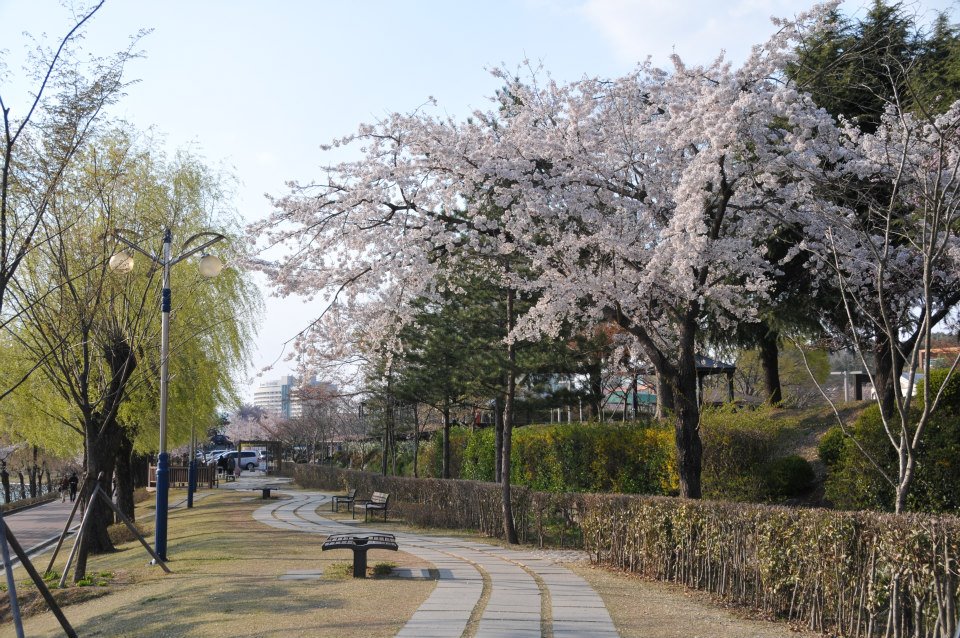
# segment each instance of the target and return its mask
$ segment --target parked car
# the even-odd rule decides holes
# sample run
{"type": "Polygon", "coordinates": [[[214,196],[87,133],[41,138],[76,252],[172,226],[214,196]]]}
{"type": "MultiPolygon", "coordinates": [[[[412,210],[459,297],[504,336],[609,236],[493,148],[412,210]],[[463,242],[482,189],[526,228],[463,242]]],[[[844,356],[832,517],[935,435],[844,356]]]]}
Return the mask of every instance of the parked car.
{"type": "Polygon", "coordinates": [[[215,449],[208,452],[205,456],[205,463],[210,464],[216,463],[220,456],[230,451],[231,450],[225,449],[215,449]]]}
{"type": "MultiPolygon", "coordinates": [[[[251,471],[257,468],[260,463],[260,457],[258,452],[254,451],[240,451],[240,464],[241,468],[251,471]]],[[[229,466],[231,459],[237,459],[237,451],[229,451],[220,455],[215,463],[225,468],[229,466]]]]}

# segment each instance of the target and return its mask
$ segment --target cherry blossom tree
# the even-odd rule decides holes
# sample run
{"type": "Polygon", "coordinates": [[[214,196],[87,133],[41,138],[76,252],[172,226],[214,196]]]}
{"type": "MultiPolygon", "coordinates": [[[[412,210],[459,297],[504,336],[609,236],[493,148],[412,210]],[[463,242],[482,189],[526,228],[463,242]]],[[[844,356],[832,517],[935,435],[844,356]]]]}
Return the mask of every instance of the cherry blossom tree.
{"type": "MultiPolygon", "coordinates": [[[[324,364],[330,359],[313,344],[323,342],[344,353],[352,347],[376,354],[367,357],[389,370],[391,353],[396,352],[399,330],[417,315],[415,300],[438,300],[454,281],[440,276],[444,269],[474,269],[479,259],[493,282],[507,291],[508,325],[513,321],[511,312],[516,291],[510,277],[514,248],[510,233],[501,226],[508,215],[489,200],[489,180],[496,178],[488,164],[495,153],[498,131],[496,114],[479,114],[476,119],[461,123],[416,112],[408,115],[396,114],[376,124],[362,126],[356,134],[336,141],[333,146],[359,146],[363,159],[328,167],[326,179],[310,184],[293,184],[291,194],[273,201],[277,210],[270,218],[251,227],[249,233],[263,247],[286,246],[285,256],[278,262],[260,262],[280,294],[299,292],[312,296],[323,296],[327,305],[321,317],[297,340],[303,365],[324,364]]],[[[511,508],[509,470],[503,469],[504,528],[507,539],[517,542],[511,508]]],[[[504,431],[509,432],[511,415],[512,376],[509,372],[504,431]]],[[[509,434],[504,434],[504,464],[509,460],[509,434]]]]}
{"type": "MultiPolygon", "coordinates": [[[[718,323],[750,320],[777,267],[762,255],[762,240],[774,232],[778,220],[808,207],[814,194],[808,176],[837,153],[836,129],[829,117],[785,80],[782,71],[802,31],[814,27],[824,12],[817,11],[794,22],[781,22],[779,32],[737,69],[721,57],[705,67],[687,67],[676,57],[671,73],[643,64],[632,74],[610,81],[590,78],[563,86],[533,74],[523,83],[502,70],[495,72],[505,84],[490,112],[479,112],[462,122],[422,114],[393,115],[333,144],[360,147],[362,158],[329,167],[323,181],[293,185],[290,195],[274,200],[275,213],[249,230],[263,248],[284,244],[285,256],[278,262],[262,263],[280,293],[322,294],[340,322],[351,313],[371,342],[391,342],[414,313],[413,299],[437,297],[449,280],[440,271],[482,264],[507,294],[509,349],[517,339],[557,334],[563,325],[615,322],[634,337],[661,380],[660,391],[672,399],[683,496],[699,497],[701,452],[695,354],[706,318],[718,323]],[[537,301],[523,316],[514,316],[515,298],[526,294],[537,301]]],[[[504,519],[509,534],[509,467],[504,467],[504,519]]],[[[509,426],[504,424],[504,464],[509,463],[509,426]]],[[[797,249],[780,262],[804,258],[797,249]]],[[[307,332],[301,351],[309,352],[307,332]]]]}
{"type": "MultiPolygon", "coordinates": [[[[894,508],[899,513],[905,509],[923,439],[950,375],[939,388],[924,382],[921,395],[914,397],[918,373],[929,379],[931,359],[921,355],[932,347],[935,327],[948,317],[960,299],[960,100],[939,115],[925,110],[908,112],[899,100],[889,104],[875,133],[865,134],[849,123],[844,127],[846,158],[825,176],[833,178],[832,186],[844,197],[824,200],[818,213],[809,217],[807,248],[839,287],[847,320],[847,332],[875,387],[891,390],[876,393],[883,429],[897,457],[897,475],[884,471],[878,459],[869,459],[895,492],[894,508]],[[906,388],[898,381],[904,371],[906,388]],[[886,346],[877,350],[876,342],[886,346]],[[827,205],[838,200],[842,205],[827,205]]],[[[841,427],[850,434],[838,412],[841,427]]],[[[864,454],[870,454],[853,439],[864,454]]],[[[958,366],[955,359],[949,373],[958,366]]]]}
{"type": "Polygon", "coordinates": [[[570,85],[513,85],[510,119],[500,147],[512,149],[513,182],[499,181],[493,197],[524,213],[513,218],[512,236],[531,240],[521,246],[542,276],[531,282],[541,293],[539,304],[520,321],[518,336],[556,331],[564,320],[614,321],[635,337],[659,377],[659,391],[673,411],[682,496],[700,497],[701,449],[695,356],[707,320],[722,326],[753,319],[774,275],[786,261],[807,258],[795,249],[776,264],[764,259],[762,240],[774,234],[781,220],[793,218],[814,202],[813,180],[823,161],[837,159],[837,133],[829,117],[783,78],[782,70],[803,30],[814,26],[821,15],[818,11],[795,22],[780,22],[781,30],[737,70],[721,57],[706,67],[688,67],[676,56],[672,73],[645,66],[617,81],[586,80],[570,85]]]}

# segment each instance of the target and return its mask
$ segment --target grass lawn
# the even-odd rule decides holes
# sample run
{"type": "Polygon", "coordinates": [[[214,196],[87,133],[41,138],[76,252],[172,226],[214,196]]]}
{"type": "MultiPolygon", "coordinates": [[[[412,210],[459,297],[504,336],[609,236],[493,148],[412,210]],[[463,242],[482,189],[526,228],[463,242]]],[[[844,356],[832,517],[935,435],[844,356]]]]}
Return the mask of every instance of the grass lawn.
{"type": "MultiPolygon", "coordinates": [[[[170,512],[168,535],[169,575],[149,563],[150,557],[137,541],[121,544],[115,554],[91,557],[87,570],[99,584],[54,591],[58,598],[66,600],[65,614],[80,636],[133,636],[265,636],[368,637],[393,636],[433,590],[435,582],[385,577],[354,581],[343,566],[345,552],[321,552],[322,535],[273,529],[253,520],[251,513],[263,503],[250,493],[223,490],[199,500],[193,510],[180,509],[170,512]],[[280,580],[280,576],[296,570],[323,570],[325,576],[319,580],[280,580]]],[[[25,633],[29,636],[63,636],[62,631],[52,614],[45,611],[26,620],[25,633]]],[[[427,564],[404,552],[371,551],[368,559],[370,567],[385,561],[400,567],[427,568],[427,564]]],[[[0,638],[16,635],[8,614],[0,630],[0,638]]],[[[50,554],[35,559],[38,569],[44,569],[50,554]]],[[[54,569],[62,570],[67,551],[63,551],[54,569]]],[[[23,570],[17,570],[18,583],[28,578],[23,570]]],[[[152,525],[147,524],[148,542],[152,542],[152,525]]],[[[144,503],[142,513],[150,512],[150,504],[144,503]]]]}

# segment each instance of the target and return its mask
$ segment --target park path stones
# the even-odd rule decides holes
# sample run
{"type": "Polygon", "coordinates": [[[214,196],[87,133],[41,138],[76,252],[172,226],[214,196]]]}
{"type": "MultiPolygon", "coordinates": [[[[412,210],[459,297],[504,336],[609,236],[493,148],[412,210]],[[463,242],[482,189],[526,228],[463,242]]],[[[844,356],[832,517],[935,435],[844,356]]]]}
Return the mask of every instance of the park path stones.
{"type": "MultiPolygon", "coordinates": [[[[546,634],[557,638],[615,638],[618,634],[602,601],[586,581],[561,565],[531,552],[519,551],[451,537],[429,537],[397,532],[396,539],[402,550],[432,564],[438,574],[437,587],[397,634],[398,638],[459,638],[464,635],[472,618],[480,621],[470,630],[475,638],[540,638],[546,634]],[[481,609],[485,576],[490,594],[481,609]],[[549,616],[543,618],[544,594],[549,599],[549,616]]],[[[320,513],[321,506],[329,508],[329,496],[320,492],[283,492],[292,498],[267,503],[254,512],[254,519],[276,528],[326,535],[358,532],[355,522],[330,520],[320,513]]],[[[375,532],[372,528],[363,527],[362,532],[375,532]]]]}

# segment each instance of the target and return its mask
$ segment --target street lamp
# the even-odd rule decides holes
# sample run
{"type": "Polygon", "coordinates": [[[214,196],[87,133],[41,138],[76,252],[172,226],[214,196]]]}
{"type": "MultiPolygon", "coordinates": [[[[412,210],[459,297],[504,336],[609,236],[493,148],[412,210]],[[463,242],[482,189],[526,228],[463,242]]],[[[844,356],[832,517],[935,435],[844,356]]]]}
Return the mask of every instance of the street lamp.
{"type": "MultiPolygon", "coordinates": [[[[156,500],[155,551],[162,560],[166,560],[169,478],[169,459],[166,440],[168,381],[169,331],[169,318],[171,307],[170,270],[172,266],[222,240],[226,237],[217,233],[207,232],[195,234],[184,242],[180,256],[172,257],[171,253],[172,233],[167,227],[164,231],[162,251],[159,256],[151,254],[123,236],[124,230],[114,230],[112,236],[129,249],[146,257],[163,268],[161,303],[161,354],[159,450],[156,477],[156,500]],[[207,238],[197,247],[188,249],[190,243],[207,238]]],[[[120,273],[128,273],[134,268],[133,255],[128,251],[122,251],[112,256],[109,261],[110,268],[120,273]]],[[[199,265],[201,276],[216,277],[224,266],[219,259],[211,255],[203,255],[199,265]]],[[[195,458],[191,458],[189,482],[191,486],[187,499],[192,500],[192,489],[196,476],[195,458]]]]}

